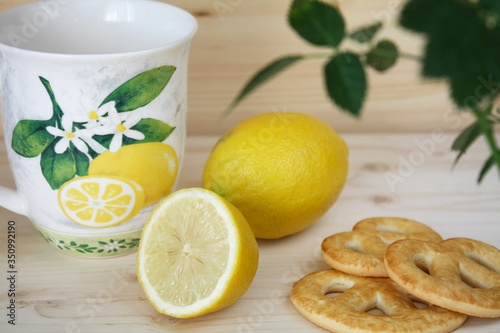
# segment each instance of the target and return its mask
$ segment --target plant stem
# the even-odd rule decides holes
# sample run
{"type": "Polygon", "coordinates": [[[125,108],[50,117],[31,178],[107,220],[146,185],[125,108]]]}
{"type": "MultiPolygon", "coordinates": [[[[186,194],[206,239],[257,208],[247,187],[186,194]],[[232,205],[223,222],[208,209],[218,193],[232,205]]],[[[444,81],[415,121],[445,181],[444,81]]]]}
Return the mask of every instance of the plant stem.
{"type": "Polygon", "coordinates": [[[419,61],[419,62],[423,61],[423,60],[422,56],[415,55],[403,52],[400,52],[399,55],[402,59],[403,58],[410,60],[419,61]]]}
{"type": "Polygon", "coordinates": [[[314,53],[304,54],[304,59],[318,59],[329,58],[336,54],[336,52],[331,52],[327,53],[314,53]]]}
{"type": "MultiPolygon", "coordinates": [[[[423,60],[422,56],[420,56],[398,51],[397,56],[400,58],[422,62],[423,60]]],[[[378,48],[367,51],[369,52],[373,52],[377,55],[384,57],[392,57],[396,54],[394,52],[378,48]]]]}
{"type": "Polygon", "coordinates": [[[477,108],[471,108],[476,117],[479,125],[482,131],[486,138],[492,154],[494,162],[497,166],[499,173],[500,177],[500,152],[497,145],[494,135],[494,131],[492,129],[491,124],[488,119],[489,109],[484,110],[484,111],[477,108]]]}

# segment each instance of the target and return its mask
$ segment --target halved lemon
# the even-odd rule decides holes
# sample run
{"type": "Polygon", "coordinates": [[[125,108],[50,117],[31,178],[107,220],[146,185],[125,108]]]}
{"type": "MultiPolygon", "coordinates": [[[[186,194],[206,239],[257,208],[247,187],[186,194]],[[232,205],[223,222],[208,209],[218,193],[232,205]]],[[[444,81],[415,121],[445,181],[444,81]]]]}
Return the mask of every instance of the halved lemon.
{"type": "Polygon", "coordinates": [[[58,193],[59,204],[64,213],[74,222],[86,227],[101,228],[114,226],[125,222],[132,218],[142,209],[145,199],[145,194],[143,189],[136,183],[132,181],[121,177],[99,176],[87,176],[75,178],[62,185],[58,193]]]}
{"type": "Polygon", "coordinates": [[[232,304],[247,291],[256,273],[258,264],[258,246],[250,227],[240,212],[226,200],[213,192],[203,189],[193,188],[178,191],[170,195],[155,208],[144,228],[139,247],[136,268],[139,282],[152,305],[160,312],[178,318],[190,318],[219,310],[232,304]]]}

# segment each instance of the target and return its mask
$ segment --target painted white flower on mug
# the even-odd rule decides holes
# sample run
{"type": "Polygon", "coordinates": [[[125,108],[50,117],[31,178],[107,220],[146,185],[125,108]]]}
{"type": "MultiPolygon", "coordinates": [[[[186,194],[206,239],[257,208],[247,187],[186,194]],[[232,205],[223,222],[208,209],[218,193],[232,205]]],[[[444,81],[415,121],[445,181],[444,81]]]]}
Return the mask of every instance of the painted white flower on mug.
{"type": "Polygon", "coordinates": [[[136,130],[130,129],[138,124],[142,117],[142,112],[139,111],[123,113],[119,114],[115,108],[109,110],[108,115],[106,119],[105,126],[105,130],[106,134],[114,134],[110,144],[109,149],[112,152],[116,152],[121,148],[123,141],[123,136],[136,140],[141,140],[145,139],[145,135],[141,132],[136,130]]]}
{"type": "Polygon", "coordinates": [[[91,137],[95,134],[95,130],[86,129],[73,131],[73,119],[71,115],[67,114],[62,116],[61,123],[63,130],[49,125],[46,129],[48,132],[56,137],[61,137],[60,141],[55,145],[54,150],[57,154],[61,154],[67,151],[71,142],[78,150],[88,155],[88,145],[96,152],[101,153],[107,149],[91,137]]]}
{"type": "Polygon", "coordinates": [[[83,112],[78,114],[74,116],[74,121],[78,123],[83,123],[86,129],[90,130],[95,134],[102,134],[102,130],[101,128],[105,119],[106,114],[108,114],[110,110],[116,110],[114,101],[101,106],[97,110],[92,110],[89,112],[83,112]]]}
{"type": "Polygon", "coordinates": [[[119,243],[121,242],[115,241],[111,241],[110,239],[110,243],[104,245],[102,248],[105,251],[111,252],[112,251],[118,250],[123,245],[119,243]]]}
{"type": "Polygon", "coordinates": [[[62,137],[55,145],[54,149],[57,154],[62,154],[69,148],[70,142],[79,150],[84,153],[88,154],[88,147],[82,139],[82,134],[86,134],[80,130],[73,131],[73,118],[68,114],[62,115],[61,124],[64,129],[60,129],[49,125],[46,129],[49,133],[56,137],[62,137]]]}

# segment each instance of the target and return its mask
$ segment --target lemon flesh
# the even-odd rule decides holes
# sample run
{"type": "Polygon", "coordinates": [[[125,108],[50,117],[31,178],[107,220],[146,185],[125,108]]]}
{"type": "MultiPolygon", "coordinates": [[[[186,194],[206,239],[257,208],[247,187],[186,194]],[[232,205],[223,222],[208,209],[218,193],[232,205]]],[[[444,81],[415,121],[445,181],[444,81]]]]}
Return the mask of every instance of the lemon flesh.
{"type": "Polygon", "coordinates": [[[228,202],[213,192],[202,189],[188,189],[173,193],[158,205],[145,226],[138,251],[137,270],[138,279],[148,299],[159,312],[179,318],[193,317],[219,310],[232,304],[247,291],[252,281],[258,267],[258,250],[256,241],[248,224],[240,213],[228,202]]]}
{"type": "Polygon", "coordinates": [[[97,228],[111,227],[126,222],[137,214],[142,209],[145,198],[144,190],[136,183],[127,179],[118,177],[96,177],[86,176],[73,179],[62,185],[58,192],[58,198],[59,204],[66,216],[76,223],[86,227],[97,228]]]}

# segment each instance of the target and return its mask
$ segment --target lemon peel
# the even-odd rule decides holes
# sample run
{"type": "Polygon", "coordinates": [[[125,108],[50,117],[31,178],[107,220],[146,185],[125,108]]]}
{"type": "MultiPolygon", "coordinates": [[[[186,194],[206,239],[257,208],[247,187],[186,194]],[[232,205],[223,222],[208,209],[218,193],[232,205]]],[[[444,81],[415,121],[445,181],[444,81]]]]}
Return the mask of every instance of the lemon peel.
{"type": "Polygon", "coordinates": [[[335,203],[345,184],[348,172],[348,149],[344,141],[329,125],[318,119],[305,114],[290,112],[271,112],[250,118],[236,125],[221,138],[213,149],[205,165],[203,176],[204,187],[218,193],[238,208],[245,217],[257,238],[274,239],[293,234],[305,229],[319,219],[335,203]]]}
{"type": "Polygon", "coordinates": [[[227,201],[213,192],[198,188],[179,190],[165,198],[154,210],[144,228],[139,247],[136,266],[138,281],[152,305],[161,313],[178,318],[190,318],[213,312],[231,305],[247,291],[255,275],[258,264],[258,246],[249,226],[239,211],[227,201]]]}

